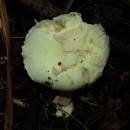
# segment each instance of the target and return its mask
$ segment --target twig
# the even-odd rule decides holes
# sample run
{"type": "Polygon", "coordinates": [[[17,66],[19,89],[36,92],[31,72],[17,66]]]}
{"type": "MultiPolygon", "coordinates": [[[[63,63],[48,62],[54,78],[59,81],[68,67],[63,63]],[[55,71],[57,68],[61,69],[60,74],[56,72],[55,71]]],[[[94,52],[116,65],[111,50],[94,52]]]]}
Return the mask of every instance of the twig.
{"type": "Polygon", "coordinates": [[[11,130],[12,126],[13,119],[13,115],[12,100],[12,87],[11,72],[11,63],[10,48],[10,35],[9,24],[6,10],[5,5],[3,0],[0,0],[0,10],[1,24],[0,29],[2,37],[2,39],[3,39],[7,54],[7,61],[8,59],[7,66],[7,97],[6,108],[5,121],[4,126],[4,130],[11,130]]]}
{"type": "Polygon", "coordinates": [[[23,108],[27,107],[26,106],[26,103],[19,100],[20,99],[13,98],[13,103],[23,108]]]}
{"type": "Polygon", "coordinates": [[[68,0],[65,8],[64,13],[68,13],[69,12],[72,5],[74,1],[75,0],[68,0]]]}
{"type": "Polygon", "coordinates": [[[63,116],[64,121],[66,130],[69,130],[67,126],[67,124],[65,120],[65,117],[63,116]]]}
{"type": "Polygon", "coordinates": [[[97,107],[102,107],[100,106],[96,103],[96,101],[95,103],[93,99],[86,97],[79,97],[80,100],[92,106],[97,107]]]}

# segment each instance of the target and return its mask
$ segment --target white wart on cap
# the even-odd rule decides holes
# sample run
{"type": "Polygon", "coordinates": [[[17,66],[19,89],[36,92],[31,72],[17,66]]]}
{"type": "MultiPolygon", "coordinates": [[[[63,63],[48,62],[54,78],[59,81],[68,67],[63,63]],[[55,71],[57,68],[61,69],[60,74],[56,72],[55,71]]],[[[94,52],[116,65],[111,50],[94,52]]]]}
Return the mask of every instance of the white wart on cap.
{"type": "Polygon", "coordinates": [[[75,12],[70,13],[61,15],[57,17],[53,18],[53,20],[43,20],[36,23],[36,25],[31,28],[26,36],[24,43],[22,47],[22,55],[24,59],[24,64],[27,71],[32,80],[38,83],[42,84],[46,84],[54,89],[68,91],[77,89],[82,87],[87,84],[90,84],[94,82],[101,76],[107,61],[109,54],[109,39],[103,28],[100,24],[95,24],[93,25],[83,22],[80,14],[75,12]]]}

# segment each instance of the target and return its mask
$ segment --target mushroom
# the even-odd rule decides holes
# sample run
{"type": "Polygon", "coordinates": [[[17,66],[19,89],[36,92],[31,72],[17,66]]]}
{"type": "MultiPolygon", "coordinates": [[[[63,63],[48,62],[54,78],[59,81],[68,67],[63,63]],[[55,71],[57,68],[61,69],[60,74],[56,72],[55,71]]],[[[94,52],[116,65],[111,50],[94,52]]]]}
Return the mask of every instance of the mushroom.
{"type": "Polygon", "coordinates": [[[109,55],[109,38],[105,32],[105,31],[101,24],[94,24],[94,25],[83,22],[80,14],[76,12],[71,12],[68,14],[63,14],[54,18],[51,20],[43,20],[36,23],[36,25],[31,28],[26,36],[22,50],[23,61],[28,74],[32,80],[38,83],[47,85],[53,89],[61,91],[60,95],[59,95],[54,99],[54,103],[59,104],[66,110],[71,114],[73,109],[73,105],[71,101],[71,92],[75,90],[83,87],[87,84],[90,84],[94,82],[102,75],[103,71],[108,59],[109,55]]]}

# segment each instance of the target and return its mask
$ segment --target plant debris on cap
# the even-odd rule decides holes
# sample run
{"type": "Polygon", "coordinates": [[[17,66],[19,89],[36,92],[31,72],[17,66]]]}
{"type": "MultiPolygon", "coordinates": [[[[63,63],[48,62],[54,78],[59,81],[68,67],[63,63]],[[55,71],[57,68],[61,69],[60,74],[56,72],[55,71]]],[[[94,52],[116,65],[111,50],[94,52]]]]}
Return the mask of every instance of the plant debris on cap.
{"type": "Polygon", "coordinates": [[[24,43],[22,47],[22,55],[24,59],[24,64],[27,71],[32,80],[38,83],[43,84],[48,82],[50,87],[54,89],[61,90],[74,90],[82,87],[86,84],[90,84],[94,82],[101,76],[107,61],[109,54],[109,38],[105,32],[104,28],[99,24],[88,24],[82,21],[81,14],[76,12],[72,12],[68,14],[64,14],[56,17],[51,20],[43,20],[36,23],[36,25],[31,28],[26,36],[24,43]]]}

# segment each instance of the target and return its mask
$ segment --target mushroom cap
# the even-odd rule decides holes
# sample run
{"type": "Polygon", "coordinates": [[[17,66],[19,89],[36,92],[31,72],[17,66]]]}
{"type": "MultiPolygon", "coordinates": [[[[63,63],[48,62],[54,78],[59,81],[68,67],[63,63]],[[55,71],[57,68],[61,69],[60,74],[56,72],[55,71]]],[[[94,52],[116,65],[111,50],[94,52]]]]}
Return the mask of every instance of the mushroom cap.
{"type": "Polygon", "coordinates": [[[31,28],[26,36],[24,43],[22,47],[22,54],[24,61],[25,68],[28,74],[32,80],[38,83],[47,85],[53,88],[53,89],[62,90],[66,91],[75,90],[84,86],[87,84],[90,84],[94,82],[101,76],[108,59],[109,55],[109,38],[105,32],[103,27],[99,24],[95,24],[93,25],[83,22],[80,14],[76,12],[72,12],[70,13],[61,15],[57,17],[53,18],[53,20],[43,20],[36,23],[36,25],[31,28]]]}

